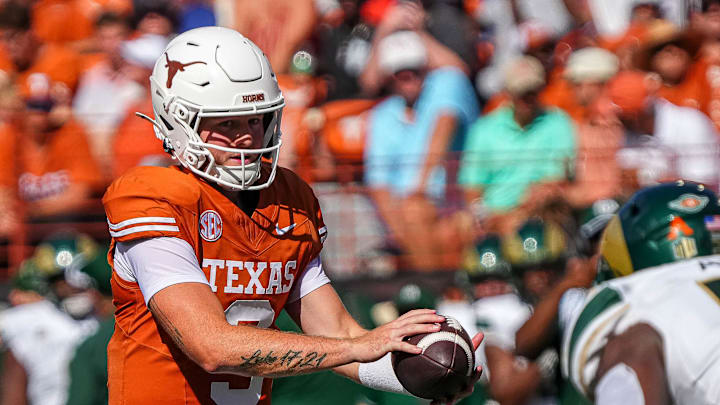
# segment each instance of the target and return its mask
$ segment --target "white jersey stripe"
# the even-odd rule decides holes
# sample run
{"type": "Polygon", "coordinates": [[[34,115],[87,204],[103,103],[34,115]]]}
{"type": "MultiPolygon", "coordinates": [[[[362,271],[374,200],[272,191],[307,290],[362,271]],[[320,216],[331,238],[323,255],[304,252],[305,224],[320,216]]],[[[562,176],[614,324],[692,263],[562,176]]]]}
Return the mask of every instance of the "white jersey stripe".
{"type": "Polygon", "coordinates": [[[111,230],[116,230],[122,228],[126,226],[131,225],[142,223],[176,223],[175,218],[171,217],[138,217],[127,220],[121,222],[117,224],[113,224],[108,219],[108,223],[111,230]]]}
{"type": "Polygon", "coordinates": [[[137,226],[126,229],[121,231],[115,232],[111,230],[109,234],[113,237],[119,237],[128,235],[134,233],[149,231],[163,231],[178,232],[179,230],[178,226],[158,225],[146,225],[144,226],[137,226]]]}

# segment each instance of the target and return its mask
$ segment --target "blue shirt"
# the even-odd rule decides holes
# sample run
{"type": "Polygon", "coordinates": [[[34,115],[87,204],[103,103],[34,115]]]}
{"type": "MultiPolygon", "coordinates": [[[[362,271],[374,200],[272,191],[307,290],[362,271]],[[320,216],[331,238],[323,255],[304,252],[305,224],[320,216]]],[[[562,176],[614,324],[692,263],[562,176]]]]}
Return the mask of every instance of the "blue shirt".
{"type": "MultiPolygon", "coordinates": [[[[458,145],[462,145],[469,124],[475,120],[479,113],[477,101],[472,85],[463,72],[454,68],[441,68],[432,71],[426,76],[421,93],[414,106],[414,121],[407,121],[405,100],[399,96],[392,96],[376,106],[371,113],[369,128],[365,151],[365,183],[372,188],[386,188],[398,196],[404,196],[416,190],[419,182],[420,173],[428,153],[444,153],[448,151],[428,151],[438,115],[445,113],[453,114],[458,121],[457,129],[451,144],[451,150],[459,150],[458,145]]],[[[426,193],[437,198],[443,198],[445,185],[445,174],[442,167],[435,167],[430,176],[426,193]]]]}

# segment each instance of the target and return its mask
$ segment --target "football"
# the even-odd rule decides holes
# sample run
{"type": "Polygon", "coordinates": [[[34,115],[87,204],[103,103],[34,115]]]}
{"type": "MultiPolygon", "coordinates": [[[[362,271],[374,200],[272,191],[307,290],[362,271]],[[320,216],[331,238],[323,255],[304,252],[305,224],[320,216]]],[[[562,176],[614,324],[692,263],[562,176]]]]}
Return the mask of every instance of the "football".
{"type": "Polygon", "coordinates": [[[422,348],[422,354],[413,354],[402,352],[393,352],[391,357],[394,370],[398,379],[406,390],[416,396],[427,399],[440,399],[449,397],[461,391],[474,370],[475,357],[471,338],[458,321],[447,316],[445,321],[440,324],[441,329],[436,332],[420,334],[404,338],[405,340],[422,348]]]}

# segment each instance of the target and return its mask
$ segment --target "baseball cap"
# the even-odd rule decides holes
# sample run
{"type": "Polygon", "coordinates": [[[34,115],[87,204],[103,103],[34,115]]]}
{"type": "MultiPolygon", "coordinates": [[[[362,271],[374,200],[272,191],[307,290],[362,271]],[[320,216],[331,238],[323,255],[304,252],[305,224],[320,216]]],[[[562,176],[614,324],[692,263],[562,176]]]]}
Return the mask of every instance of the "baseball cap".
{"type": "Polygon", "coordinates": [[[505,72],[504,88],[512,95],[521,95],[531,91],[541,89],[545,84],[545,72],[543,66],[536,58],[529,56],[524,56],[511,62],[505,72]]]}
{"type": "Polygon", "coordinates": [[[412,31],[397,31],[382,39],[378,46],[379,58],[379,67],[387,74],[393,74],[399,71],[407,69],[418,70],[424,68],[427,63],[427,54],[426,49],[419,35],[412,31]]]}
{"type": "Polygon", "coordinates": [[[574,52],[570,55],[565,71],[565,77],[572,82],[595,81],[603,82],[608,80],[618,72],[618,59],[614,54],[604,49],[593,47],[587,47],[574,52]]]}

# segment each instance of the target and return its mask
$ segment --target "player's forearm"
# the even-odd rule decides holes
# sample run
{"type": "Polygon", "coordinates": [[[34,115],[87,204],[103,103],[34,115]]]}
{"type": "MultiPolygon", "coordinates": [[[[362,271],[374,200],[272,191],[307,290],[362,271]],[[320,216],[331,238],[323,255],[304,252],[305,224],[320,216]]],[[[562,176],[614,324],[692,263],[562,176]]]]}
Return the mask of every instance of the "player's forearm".
{"type": "Polygon", "coordinates": [[[515,350],[516,354],[527,357],[532,359],[536,358],[549,343],[555,331],[554,327],[559,303],[563,295],[571,286],[566,283],[558,283],[536,306],[532,316],[523,325],[516,333],[516,346],[515,350]]]}
{"type": "Polygon", "coordinates": [[[203,367],[212,372],[232,372],[250,376],[261,376],[274,377],[300,374],[338,367],[352,363],[355,359],[353,355],[353,340],[345,339],[311,336],[245,326],[229,327],[225,349],[210,357],[211,361],[203,367]]]}
{"type": "Polygon", "coordinates": [[[205,286],[187,283],[169,287],[156,294],[149,302],[148,306],[158,324],[170,337],[176,346],[191,359],[208,372],[231,372],[249,376],[281,376],[299,374],[331,368],[355,361],[355,339],[344,339],[296,334],[242,324],[232,325],[227,322],[217,300],[196,299],[192,309],[185,308],[184,313],[176,310],[183,307],[174,297],[183,295],[189,300],[193,301],[193,294],[205,293],[205,286]],[[166,292],[174,287],[175,291],[166,292]]]}

